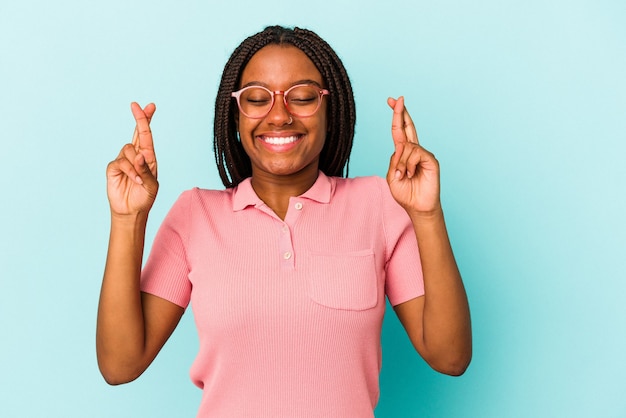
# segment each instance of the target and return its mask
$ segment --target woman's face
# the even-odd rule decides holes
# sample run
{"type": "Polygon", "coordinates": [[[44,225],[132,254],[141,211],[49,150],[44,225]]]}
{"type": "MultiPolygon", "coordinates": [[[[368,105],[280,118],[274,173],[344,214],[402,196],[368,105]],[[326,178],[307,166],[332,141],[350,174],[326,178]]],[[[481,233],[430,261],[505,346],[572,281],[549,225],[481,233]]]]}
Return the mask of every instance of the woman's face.
{"type": "MultiPolygon", "coordinates": [[[[248,118],[240,112],[238,116],[238,128],[242,145],[251,161],[253,176],[283,176],[308,174],[317,176],[320,153],[324,145],[327,131],[326,108],[326,99],[322,99],[321,106],[314,115],[306,117],[292,116],[285,107],[282,95],[276,95],[273,106],[267,115],[261,119],[248,118]]],[[[272,91],[285,91],[296,84],[311,83],[324,87],[321,74],[310,59],[299,49],[293,46],[269,45],[256,52],[242,72],[240,88],[252,85],[262,86],[272,91]]]]}

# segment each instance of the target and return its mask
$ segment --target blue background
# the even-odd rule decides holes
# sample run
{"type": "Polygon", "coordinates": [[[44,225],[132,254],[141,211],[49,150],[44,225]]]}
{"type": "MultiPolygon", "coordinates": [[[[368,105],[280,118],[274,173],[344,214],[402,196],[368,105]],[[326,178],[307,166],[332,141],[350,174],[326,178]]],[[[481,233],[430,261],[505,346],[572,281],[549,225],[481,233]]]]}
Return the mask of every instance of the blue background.
{"type": "Polygon", "coordinates": [[[622,1],[453,1],[396,0],[389,2],[296,1],[164,2],[109,0],[105,2],[3,0],[0,4],[0,188],[2,195],[0,226],[0,417],[150,417],[195,416],[201,394],[187,378],[198,345],[190,311],[150,369],[137,382],[119,387],[107,387],[97,369],[95,355],[95,317],[108,237],[109,217],[105,189],[105,166],[131,138],[134,125],[128,103],[154,101],[158,107],[153,123],[162,187],[149,224],[148,242],[179,192],[193,186],[221,188],[212,154],[213,103],[223,65],[233,48],[245,37],[273,23],[310,27],[330,42],[342,57],[354,84],[359,117],[350,175],[384,175],[392,147],[387,96],[405,95],[423,145],[435,153],[442,166],[442,196],[451,238],[471,302],[475,347],[474,361],[464,376],[453,378],[433,373],[413,351],[394,314],[386,317],[383,338],[384,359],[377,417],[625,417],[626,333],[626,222],[625,169],[626,135],[626,3],[622,1]]]}

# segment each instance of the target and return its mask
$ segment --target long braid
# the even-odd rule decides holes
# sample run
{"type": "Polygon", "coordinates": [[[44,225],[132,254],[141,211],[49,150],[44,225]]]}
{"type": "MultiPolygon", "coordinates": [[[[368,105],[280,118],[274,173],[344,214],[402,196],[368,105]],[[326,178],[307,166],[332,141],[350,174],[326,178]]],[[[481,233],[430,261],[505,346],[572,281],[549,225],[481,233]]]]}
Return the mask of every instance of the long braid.
{"type": "Polygon", "coordinates": [[[320,159],[320,169],[329,175],[339,176],[343,175],[343,168],[347,163],[347,159],[342,158],[345,156],[349,157],[354,133],[354,123],[341,123],[345,121],[355,121],[353,92],[343,65],[336,65],[339,59],[327,43],[321,41],[322,49],[317,50],[315,55],[309,54],[318,68],[322,68],[326,76],[329,87],[335,93],[329,109],[330,137],[327,141],[323,154],[320,159]],[[345,97],[352,100],[339,100],[345,97]]]}
{"type": "Polygon", "coordinates": [[[330,92],[327,109],[328,133],[325,144],[320,155],[320,169],[328,176],[344,176],[343,172],[348,163],[353,141],[355,121],[355,106],[350,80],[341,61],[332,48],[322,39],[312,31],[297,28],[289,29],[279,26],[272,26],[257,34],[247,38],[235,49],[224,68],[215,104],[214,135],[214,152],[220,176],[225,187],[233,187],[252,174],[251,162],[237,137],[237,128],[236,119],[238,112],[236,102],[231,99],[231,93],[239,87],[240,78],[244,68],[255,53],[268,44],[289,44],[301,49],[311,60],[320,72],[330,92]]]}

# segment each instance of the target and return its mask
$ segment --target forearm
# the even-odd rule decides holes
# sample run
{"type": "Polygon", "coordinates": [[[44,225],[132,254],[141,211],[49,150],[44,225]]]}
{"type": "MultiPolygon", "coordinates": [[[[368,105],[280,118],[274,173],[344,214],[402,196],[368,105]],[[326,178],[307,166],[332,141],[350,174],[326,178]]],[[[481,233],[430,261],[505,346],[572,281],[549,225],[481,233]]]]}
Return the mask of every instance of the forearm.
{"type": "Polygon", "coordinates": [[[422,328],[421,342],[425,356],[434,368],[452,370],[451,374],[458,374],[457,370],[465,370],[471,358],[472,343],[469,307],[466,294],[450,243],[442,210],[438,210],[427,216],[416,214],[410,215],[415,231],[418,243],[424,278],[425,294],[423,303],[422,328]]]}
{"type": "Polygon", "coordinates": [[[140,288],[140,279],[147,215],[142,214],[132,218],[112,218],[109,246],[98,311],[97,330],[97,345],[98,363],[106,380],[121,383],[117,380],[132,380],[140,374],[145,350],[145,330],[140,288]]]}

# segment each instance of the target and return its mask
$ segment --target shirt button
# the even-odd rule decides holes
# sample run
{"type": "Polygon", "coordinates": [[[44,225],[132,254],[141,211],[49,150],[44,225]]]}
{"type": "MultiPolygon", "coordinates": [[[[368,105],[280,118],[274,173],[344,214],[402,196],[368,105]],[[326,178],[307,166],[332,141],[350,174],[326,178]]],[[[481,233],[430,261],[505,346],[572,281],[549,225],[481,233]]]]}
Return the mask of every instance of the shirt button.
{"type": "Polygon", "coordinates": [[[301,210],[303,206],[304,205],[300,202],[297,202],[295,205],[295,209],[297,210],[301,210]]]}
{"type": "Polygon", "coordinates": [[[288,227],[287,225],[283,225],[282,227],[282,231],[283,233],[287,233],[288,231],[288,227]]]}
{"type": "Polygon", "coordinates": [[[288,251],[283,254],[283,258],[286,260],[290,259],[292,255],[291,252],[288,251]]]}

